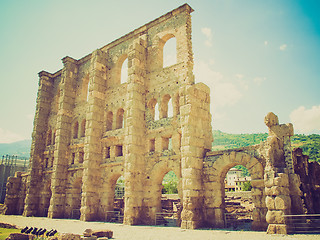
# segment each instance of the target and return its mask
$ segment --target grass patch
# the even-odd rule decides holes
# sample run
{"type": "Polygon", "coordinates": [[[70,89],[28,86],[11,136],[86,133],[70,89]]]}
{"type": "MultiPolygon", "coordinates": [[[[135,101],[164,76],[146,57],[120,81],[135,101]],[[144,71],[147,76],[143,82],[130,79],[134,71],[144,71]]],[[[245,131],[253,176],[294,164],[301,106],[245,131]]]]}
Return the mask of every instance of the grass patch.
{"type": "Polygon", "coordinates": [[[0,240],[4,240],[12,233],[19,233],[20,231],[20,229],[14,229],[0,228],[0,240]]]}

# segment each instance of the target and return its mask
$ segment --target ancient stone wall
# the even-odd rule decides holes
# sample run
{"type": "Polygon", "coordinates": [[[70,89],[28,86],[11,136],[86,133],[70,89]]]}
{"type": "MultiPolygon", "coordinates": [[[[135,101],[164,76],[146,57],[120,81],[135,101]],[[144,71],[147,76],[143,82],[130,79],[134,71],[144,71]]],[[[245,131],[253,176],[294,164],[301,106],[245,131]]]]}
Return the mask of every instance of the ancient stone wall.
{"type": "Polygon", "coordinates": [[[212,143],[212,133],[210,107],[210,89],[202,83],[195,83],[193,72],[193,57],[191,35],[191,7],[186,4],[170,12],[78,60],[68,57],[62,59],[64,68],[53,74],[43,71],[39,73],[39,85],[29,171],[26,175],[12,179],[6,199],[7,214],[18,214],[24,207],[23,216],[47,216],[51,218],[76,218],[85,221],[108,221],[113,217],[115,188],[117,180],[122,175],[125,187],[123,224],[154,224],[156,213],[161,212],[161,192],[163,176],[170,171],[174,171],[179,180],[178,189],[182,204],[181,219],[181,228],[195,229],[203,226],[224,227],[225,204],[224,199],[224,178],[229,169],[236,165],[242,165],[248,168],[252,179],[252,200],[255,206],[253,213],[253,229],[268,229],[268,233],[286,233],[285,214],[299,212],[302,205],[299,179],[295,173],[292,161],[290,138],[293,134],[292,124],[279,124],[277,117],[272,112],[267,115],[265,121],[269,131],[268,140],[258,145],[234,150],[210,152],[212,143]],[[163,50],[167,41],[173,38],[176,42],[176,64],[163,68],[163,50]],[[126,58],[128,74],[127,82],[121,82],[121,71],[126,58]]]}
{"type": "Polygon", "coordinates": [[[300,188],[302,192],[303,206],[303,211],[300,213],[315,214],[319,214],[320,212],[320,167],[319,163],[315,162],[308,162],[308,156],[303,154],[301,148],[296,148],[293,152],[293,164],[295,172],[299,177],[301,184],[300,188]]]}

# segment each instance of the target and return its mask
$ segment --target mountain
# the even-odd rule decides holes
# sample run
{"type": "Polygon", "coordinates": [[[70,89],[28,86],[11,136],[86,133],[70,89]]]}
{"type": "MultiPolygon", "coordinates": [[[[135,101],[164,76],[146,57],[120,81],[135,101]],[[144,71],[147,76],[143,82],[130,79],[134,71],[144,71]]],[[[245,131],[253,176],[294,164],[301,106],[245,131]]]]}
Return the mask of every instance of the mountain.
{"type": "MultiPolygon", "coordinates": [[[[268,135],[267,133],[245,134],[234,134],[224,133],[218,130],[213,130],[213,135],[214,141],[212,145],[212,150],[219,150],[230,149],[248,146],[258,144],[267,139],[268,135]]],[[[303,135],[305,134],[295,134],[291,139],[293,149],[294,148],[299,147],[303,149],[303,153],[309,156],[309,161],[316,161],[320,163],[320,134],[303,135]]]]}
{"type": "Polygon", "coordinates": [[[19,157],[24,157],[28,158],[30,157],[31,139],[27,140],[24,140],[16,142],[10,143],[0,143],[0,157],[2,158],[3,155],[15,155],[19,157]]]}
{"type": "MultiPolygon", "coordinates": [[[[267,133],[243,134],[231,134],[222,132],[218,130],[213,130],[213,135],[214,141],[212,145],[212,150],[219,150],[230,149],[248,146],[258,144],[267,139],[268,135],[267,133]]],[[[320,134],[303,135],[305,134],[295,134],[291,139],[293,147],[299,147],[303,149],[304,154],[308,155],[310,161],[316,161],[320,163],[320,134]]],[[[16,155],[20,157],[25,157],[29,158],[31,145],[31,140],[24,140],[22,141],[16,142],[8,144],[0,144],[0,156],[7,154],[12,155],[16,155]]]]}

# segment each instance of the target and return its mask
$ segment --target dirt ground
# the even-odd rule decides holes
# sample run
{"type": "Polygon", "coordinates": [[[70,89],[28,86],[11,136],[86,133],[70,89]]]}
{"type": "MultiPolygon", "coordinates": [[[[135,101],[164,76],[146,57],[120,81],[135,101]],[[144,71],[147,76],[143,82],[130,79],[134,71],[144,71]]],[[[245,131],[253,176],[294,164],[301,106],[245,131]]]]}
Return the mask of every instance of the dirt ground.
{"type": "Polygon", "coordinates": [[[20,227],[31,226],[49,229],[56,229],[61,233],[71,233],[82,234],[85,229],[90,228],[95,230],[102,229],[108,229],[114,231],[113,238],[119,240],[158,240],[162,239],[169,240],[173,239],[176,240],[193,240],[197,239],[202,240],[275,240],[320,240],[320,235],[269,235],[264,232],[240,231],[208,230],[187,230],[174,227],[141,226],[130,226],[112,223],[94,222],[83,222],[78,220],[62,219],[54,219],[35,217],[29,217],[0,215],[0,222],[2,222],[14,224],[20,227]]]}

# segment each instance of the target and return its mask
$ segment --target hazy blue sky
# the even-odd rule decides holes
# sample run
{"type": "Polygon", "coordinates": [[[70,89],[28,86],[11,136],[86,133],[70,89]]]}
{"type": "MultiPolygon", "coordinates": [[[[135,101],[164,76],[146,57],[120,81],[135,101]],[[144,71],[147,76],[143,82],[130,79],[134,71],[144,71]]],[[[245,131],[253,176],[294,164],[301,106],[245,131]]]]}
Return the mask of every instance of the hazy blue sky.
{"type": "Polygon", "coordinates": [[[213,128],[232,133],[266,132],[267,129],[263,122],[264,116],[271,111],[277,114],[281,123],[293,122],[296,133],[320,133],[320,1],[304,0],[194,0],[187,1],[171,0],[153,1],[149,0],[139,1],[124,0],[120,1],[98,0],[87,1],[75,0],[52,1],[38,0],[21,1],[15,0],[0,0],[0,79],[1,83],[0,106],[0,143],[31,138],[32,128],[38,84],[38,72],[44,70],[53,73],[62,68],[61,58],[68,56],[78,59],[154,19],[187,2],[196,11],[192,13],[192,32],[196,81],[206,83],[211,89],[211,110],[213,117],[213,128]]]}

